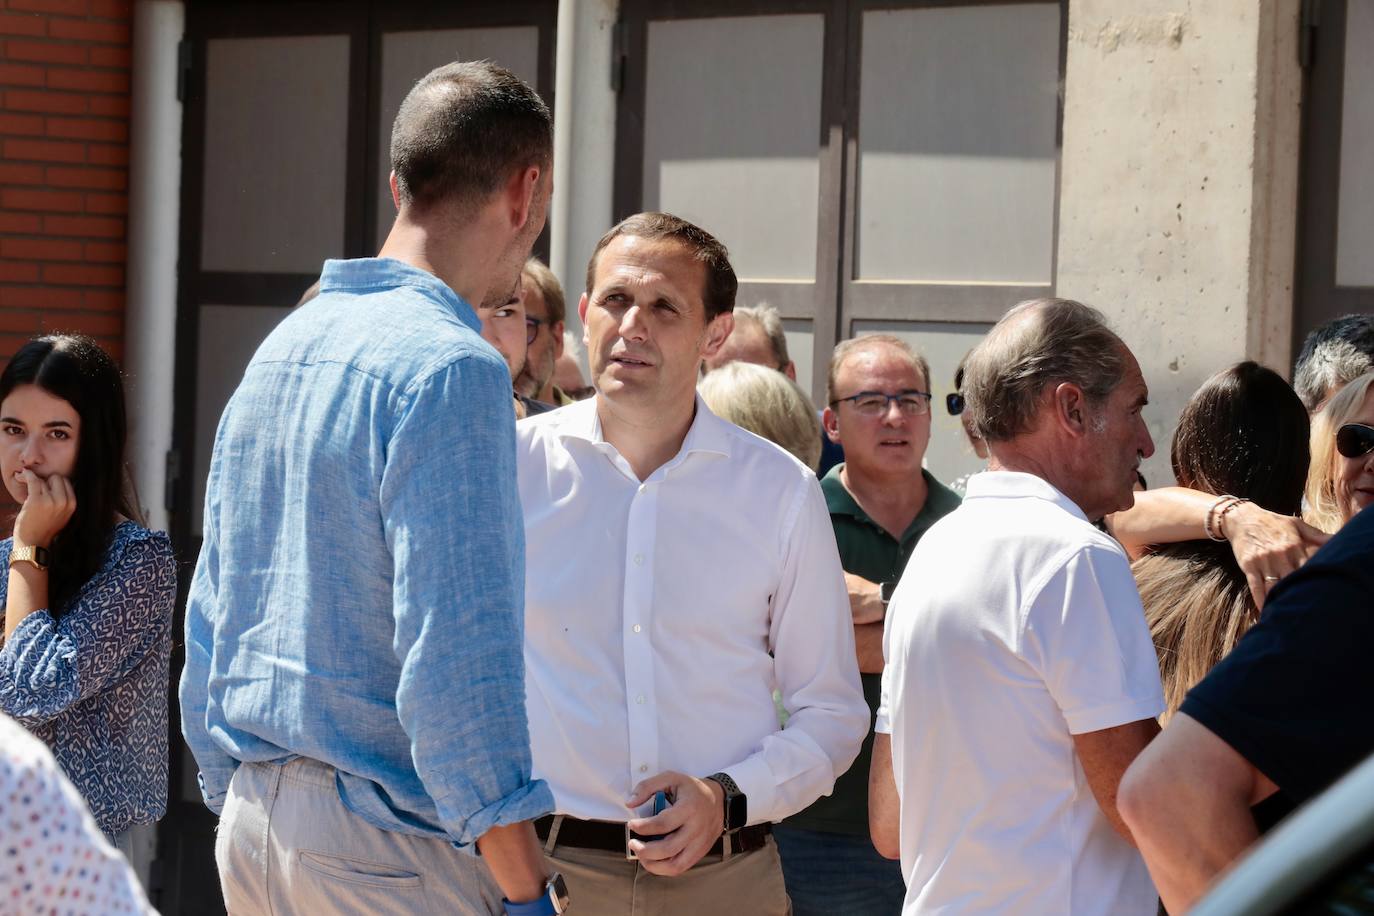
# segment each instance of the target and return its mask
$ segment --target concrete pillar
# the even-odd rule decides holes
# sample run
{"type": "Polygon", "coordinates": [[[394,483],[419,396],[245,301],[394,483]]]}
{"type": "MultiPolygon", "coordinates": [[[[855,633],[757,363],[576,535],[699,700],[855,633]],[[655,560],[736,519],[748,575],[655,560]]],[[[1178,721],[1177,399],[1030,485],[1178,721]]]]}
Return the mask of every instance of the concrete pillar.
{"type": "Polygon", "coordinates": [[[1299,0],[1218,0],[1204,4],[1159,0],[1071,0],[1069,17],[1056,287],[1060,295],[1085,301],[1104,311],[1139,359],[1152,394],[1147,414],[1158,452],[1144,470],[1152,486],[1173,481],[1167,454],[1177,415],[1192,393],[1212,373],[1240,359],[1253,358],[1281,372],[1289,373],[1296,229],[1301,74],[1297,53],[1299,0]]]}
{"type": "MultiPolygon", "coordinates": [[[[178,45],[184,31],[184,4],[179,0],[137,0],[133,10],[125,364],[129,405],[129,460],[141,502],[153,530],[166,530],[168,520],[164,498],[166,453],[171,447],[172,433],[181,159],[182,103],[177,99],[178,45]]],[[[156,847],[156,825],[132,828],[132,864],[146,887],[156,847]]]]}
{"type": "Polygon", "coordinates": [[[619,8],[619,0],[559,0],[555,85],[554,189],[550,212],[551,268],[563,284],[568,299],[568,327],[580,338],[581,326],[576,314],[576,303],[583,290],[586,261],[596,241],[611,226],[615,156],[616,95],[612,85],[612,41],[619,8]]]}
{"type": "Polygon", "coordinates": [[[178,0],[137,0],[133,12],[128,250],[127,257],[126,365],[128,376],[130,431],[130,458],[139,495],[153,529],[165,529],[168,522],[164,498],[166,453],[171,448],[173,407],[181,157],[182,105],[177,97],[178,45],[184,30],[184,4],[178,0]]]}

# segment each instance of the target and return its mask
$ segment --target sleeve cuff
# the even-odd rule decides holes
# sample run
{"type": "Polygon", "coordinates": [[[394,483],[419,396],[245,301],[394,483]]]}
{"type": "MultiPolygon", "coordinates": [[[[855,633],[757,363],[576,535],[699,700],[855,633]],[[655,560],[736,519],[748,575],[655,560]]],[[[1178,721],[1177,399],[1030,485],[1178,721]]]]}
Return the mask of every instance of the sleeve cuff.
{"type": "Polygon", "coordinates": [[[197,774],[197,782],[204,802],[209,809],[218,816],[222,814],[227,797],[227,788],[229,780],[225,779],[221,784],[224,788],[211,788],[207,783],[203,770],[197,774]]]}
{"type": "Polygon", "coordinates": [[[773,816],[776,780],[769,766],[758,754],[722,770],[733,779],[747,799],[747,821],[749,825],[772,822],[779,819],[773,816]]]}
{"type": "MultiPolygon", "coordinates": [[[[554,800],[551,790],[543,780],[531,780],[530,782],[496,802],[478,810],[467,817],[457,829],[447,825],[453,847],[461,849],[467,848],[493,827],[509,825],[541,817],[554,811],[554,800]]],[[[441,814],[444,806],[440,805],[441,814]]]]}
{"type": "Polygon", "coordinates": [[[1069,711],[1065,711],[1064,715],[1070,734],[1077,735],[1115,727],[1137,721],[1157,718],[1165,709],[1162,691],[1149,698],[1125,700],[1112,704],[1069,711]]]}

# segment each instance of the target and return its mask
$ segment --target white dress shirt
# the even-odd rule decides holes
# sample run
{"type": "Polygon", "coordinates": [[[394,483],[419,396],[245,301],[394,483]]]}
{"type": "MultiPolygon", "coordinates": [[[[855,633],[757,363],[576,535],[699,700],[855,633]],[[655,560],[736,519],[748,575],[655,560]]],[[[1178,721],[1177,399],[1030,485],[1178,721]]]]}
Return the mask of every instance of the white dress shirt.
{"type": "Polygon", "coordinates": [[[678,454],[640,482],[626,460],[602,438],[595,397],[517,423],[517,461],[527,540],[525,643],[527,702],[535,774],[551,786],[559,814],[621,822],[634,815],[624,804],[634,784],[668,769],[699,777],[725,771],[747,796],[749,823],[776,822],[825,795],[856,757],[869,720],[857,669],[849,603],[829,518],[815,474],[782,449],[713,415],[698,397],[694,421],[678,454]],[[776,686],[791,717],[781,728],[772,694],[776,686]]]}
{"type": "Polygon", "coordinates": [[[892,735],[893,767],[900,799],[900,851],[907,892],[903,914],[978,912],[1080,916],[1154,916],[1157,897],[1140,854],[1117,834],[1098,806],[1076,754],[1073,736],[1155,717],[1164,707],[1155,652],[1127,558],[1118,543],[1091,525],[1077,506],[1043,479],[1023,473],[985,472],[971,477],[963,505],[931,527],[913,553],[890,604],[885,631],[883,693],[876,730],[892,735]]]}

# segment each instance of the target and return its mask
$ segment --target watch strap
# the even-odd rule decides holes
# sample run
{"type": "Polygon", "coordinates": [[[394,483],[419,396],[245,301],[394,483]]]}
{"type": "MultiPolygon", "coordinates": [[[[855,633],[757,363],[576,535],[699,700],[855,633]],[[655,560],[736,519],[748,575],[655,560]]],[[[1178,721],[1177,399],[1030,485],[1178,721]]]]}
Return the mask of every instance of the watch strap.
{"type": "Polygon", "coordinates": [[[554,872],[546,881],[544,893],[536,900],[517,904],[503,898],[503,908],[507,916],[558,916],[568,909],[569,897],[565,882],[560,873],[554,872]]]}
{"type": "Polygon", "coordinates": [[[20,546],[12,548],[9,562],[11,566],[17,562],[28,562],[38,570],[46,571],[50,563],[50,557],[47,549],[40,546],[20,546]]]}
{"type": "Polygon", "coordinates": [[[717,772],[706,778],[716,782],[722,787],[724,793],[723,806],[723,833],[733,833],[747,825],[747,798],[732,778],[724,772],[717,772]]]}

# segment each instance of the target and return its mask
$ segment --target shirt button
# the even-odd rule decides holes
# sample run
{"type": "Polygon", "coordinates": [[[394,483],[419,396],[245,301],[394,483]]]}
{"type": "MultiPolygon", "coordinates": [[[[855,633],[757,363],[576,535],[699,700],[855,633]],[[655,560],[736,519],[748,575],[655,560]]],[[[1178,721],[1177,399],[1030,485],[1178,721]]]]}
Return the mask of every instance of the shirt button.
{"type": "Polygon", "coordinates": [[[642,566],[643,562],[643,554],[636,554],[633,558],[634,565],[638,566],[642,566]]]}
{"type": "Polygon", "coordinates": [[[647,764],[641,764],[638,770],[642,773],[646,773],[648,769],[647,764]]]}
{"type": "Polygon", "coordinates": [[[641,625],[635,624],[632,629],[634,633],[640,633],[642,628],[641,629],[641,625]]]}
{"type": "Polygon", "coordinates": [[[638,695],[636,699],[636,703],[640,705],[644,704],[646,698],[642,695],[638,695]]]}

